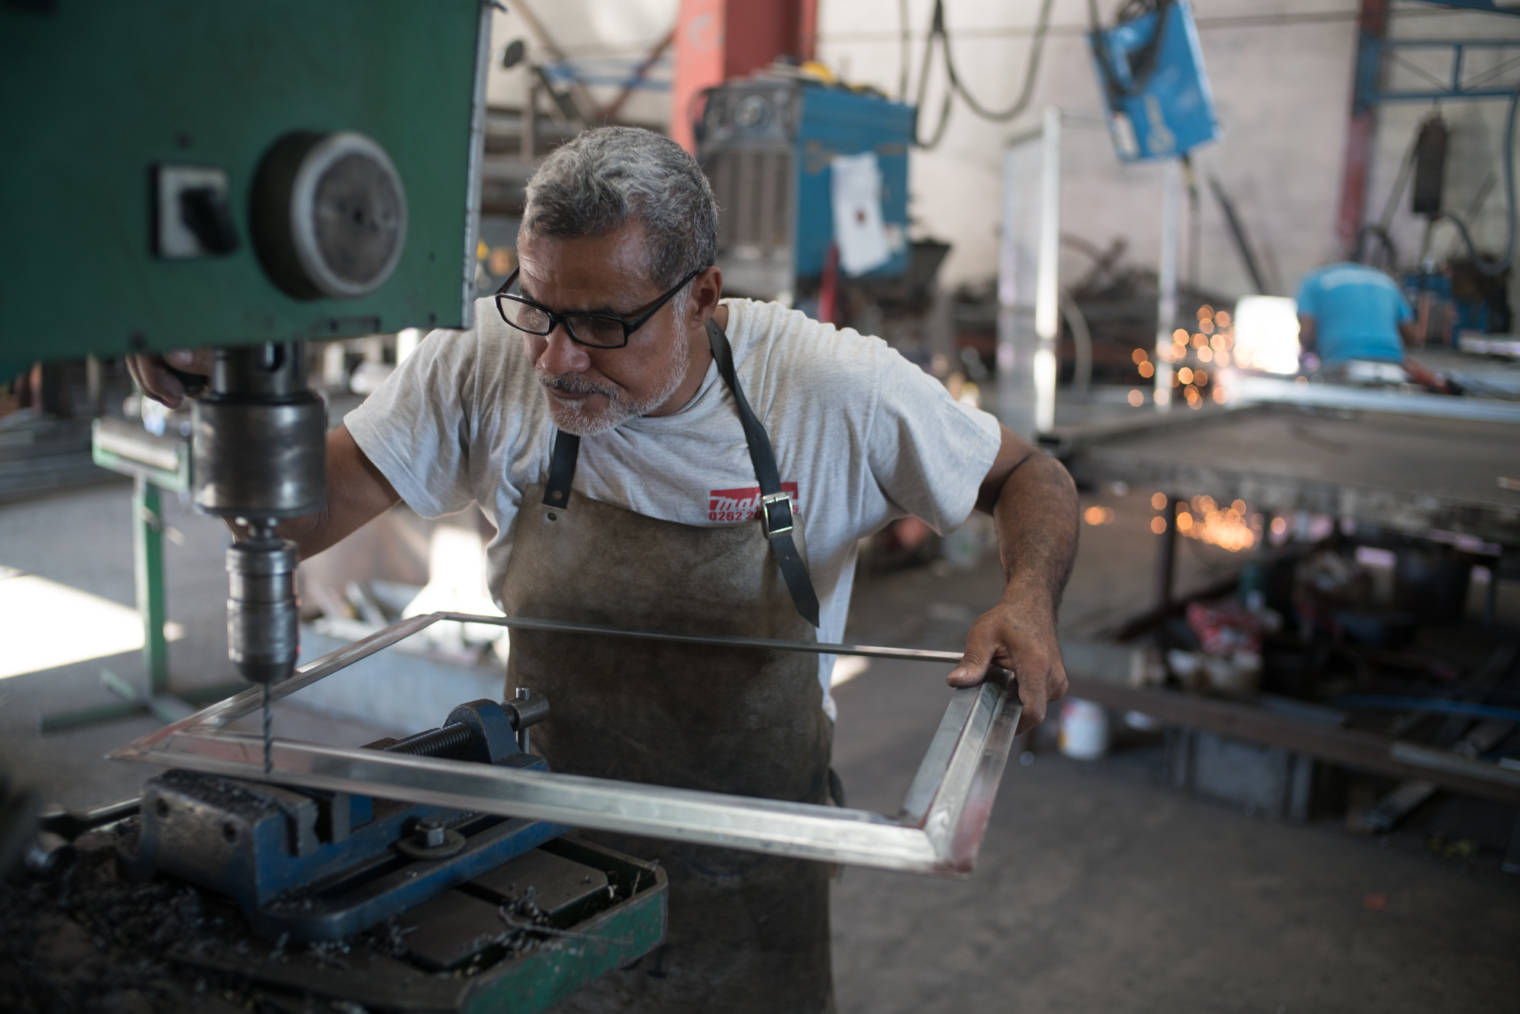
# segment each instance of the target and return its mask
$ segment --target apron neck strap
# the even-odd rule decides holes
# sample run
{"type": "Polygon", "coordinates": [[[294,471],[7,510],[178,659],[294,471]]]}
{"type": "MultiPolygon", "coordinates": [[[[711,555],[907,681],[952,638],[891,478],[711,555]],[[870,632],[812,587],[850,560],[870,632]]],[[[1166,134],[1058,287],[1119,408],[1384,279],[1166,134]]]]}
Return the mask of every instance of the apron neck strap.
{"type": "Polygon", "coordinates": [[[762,526],[799,614],[816,628],[819,624],[819,604],[806,567],[792,537],[794,521],[790,497],[782,488],[772,447],[762,424],[752,409],[737,379],[731,346],[722,329],[713,318],[708,318],[706,327],[710,348],[718,369],[733,396],[746,439],[750,458],[761,490],[760,507],[762,526]]]}
{"type": "Polygon", "coordinates": [[[556,430],[543,502],[546,508],[563,508],[567,505],[577,464],[580,439],[579,435],[556,430]]]}

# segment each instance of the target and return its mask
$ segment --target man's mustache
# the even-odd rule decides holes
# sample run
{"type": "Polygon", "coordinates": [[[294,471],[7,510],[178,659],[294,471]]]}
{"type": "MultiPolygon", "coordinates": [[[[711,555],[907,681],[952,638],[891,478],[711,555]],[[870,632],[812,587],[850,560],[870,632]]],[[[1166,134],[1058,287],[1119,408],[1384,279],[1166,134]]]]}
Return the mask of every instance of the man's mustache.
{"type": "Polygon", "coordinates": [[[541,373],[538,379],[543,386],[549,389],[568,394],[600,394],[610,398],[615,398],[615,392],[572,375],[565,375],[553,376],[541,373]]]}

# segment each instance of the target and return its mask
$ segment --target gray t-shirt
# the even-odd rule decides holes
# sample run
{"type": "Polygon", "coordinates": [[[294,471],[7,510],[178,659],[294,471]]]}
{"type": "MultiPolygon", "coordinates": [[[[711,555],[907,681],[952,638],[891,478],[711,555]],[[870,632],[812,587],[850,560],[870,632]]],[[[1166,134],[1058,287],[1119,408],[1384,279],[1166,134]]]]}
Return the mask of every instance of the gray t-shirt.
{"type": "MultiPolygon", "coordinates": [[[[913,514],[941,533],[965,520],[1000,445],[1000,430],[994,417],[954,401],[940,383],[876,338],[824,324],[774,303],[727,299],[729,337],[741,386],[772,441],[781,476],[803,530],[808,567],[820,601],[820,641],[839,641],[844,629],[860,539],[897,518],[913,514]]],[[[488,584],[497,603],[512,544],[512,526],[526,488],[545,479],[555,428],[520,334],[505,325],[488,298],[477,305],[475,329],[432,332],[373,395],[344,419],[358,446],[417,514],[432,518],[478,504],[497,531],[487,546],[488,584]]],[[[635,418],[605,433],[582,439],[573,487],[582,495],[650,517],[693,525],[748,523],[757,516],[759,491],[732,395],[711,365],[698,391],[684,408],[665,416],[635,418]]],[[[835,657],[820,655],[820,675],[830,716],[829,679],[835,657]]]]}

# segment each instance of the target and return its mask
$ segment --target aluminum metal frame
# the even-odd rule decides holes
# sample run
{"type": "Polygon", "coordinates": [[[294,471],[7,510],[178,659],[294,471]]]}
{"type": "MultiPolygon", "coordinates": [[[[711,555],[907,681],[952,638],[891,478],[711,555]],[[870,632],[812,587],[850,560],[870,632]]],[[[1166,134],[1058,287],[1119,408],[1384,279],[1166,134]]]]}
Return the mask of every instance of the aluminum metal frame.
{"type": "MultiPolygon", "coordinates": [[[[515,770],[467,762],[281,740],[273,741],[271,781],[311,788],[364,793],[396,799],[779,855],[913,872],[964,874],[972,870],[1022,710],[1012,681],[993,674],[982,686],[955,690],[903,802],[901,815],[894,818],[869,811],[780,801],[554,773],[515,770]]],[[[113,751],[107,756],[255,780],[264,779],[262,738],[230,731],[224,727],[260,708],[262,688],[253,687],[113,751]]],[[[515,626],[536,623],[498,616],[435,612],[401,621],[300,667],[292,678],[274,688],[272,698],[283,698],[439,621],[515,626]]],[[[916,651],[907,657],[942,659],[916,651]]]]}

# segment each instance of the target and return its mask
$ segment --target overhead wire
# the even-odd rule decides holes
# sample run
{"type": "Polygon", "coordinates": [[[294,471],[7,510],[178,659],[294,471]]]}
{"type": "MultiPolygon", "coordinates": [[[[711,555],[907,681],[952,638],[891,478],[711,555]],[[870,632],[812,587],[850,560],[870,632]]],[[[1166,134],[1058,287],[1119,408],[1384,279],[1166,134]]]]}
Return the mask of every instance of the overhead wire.
{"type": "Polygon", "coordinates": [[[936,0],[932,29],[926,37],[916,97],[913,104],[914,112],[913,132],[915,145],[925,149],[933,149],[940,143],[947,129],[954,98],[954,89],[947,86],[942,97],[936,126],[929,139],[924,139],[919,131],[919,118],[923,110],[934,51],[934,44],[939,32],[943,30],[943,21],[940,0],[936,0]]]}
{"type": "MultiPolygon", "coordinates": [[[[1045,42],[1049,29],[1054,0],[1042,0],[1033,32],[1023,80],[1018,94],[1010,106],[1001,110],[991,109],[975,97],[961,77],[951,49],[950,35],[945,16],[943,0],[935,0],[929,32],[926,36],[915,104],[915,141],[920,147],[933,149],[942,140],[947,128],[955,97],[959,97],[978,116],[992,122],[1007,122],[1017,117],[1026,109],[1032,97],[1045,42]],[[918,131],[918,114],[924,105],[936,44],[945,64],[946,86],[933,133],[925,140],[918,131]]],[[[907,47],[907,29],[905,15],[901,23],[903,48],[907,47]]]]}
{"type": "Polygon", "coordinates": [[[1130,59],[1130,82],[1127,86],[1121,82],[1113,64],[1113,57],[1101,42],[1102,25],[1095,0],[1088,2],[1091,29],[1089,35],[1090,44],[1111,105],[1117,105],[1120,100],[1133,97],[1145,91],[1157,67],[1166,32],[1168,8],[1175,0],[1128,0],[1117,13],[1116,21],[1120,24],[1154,14],[1156,19],[1151,37],[1142,45],[1135,49],[1130,59]]]}
{"type": "Polygon", "coordinates": [[[900,65],[899,70],[898,103],[906,103],[907,99],[909,83],[911,48],[910,30],[908,22],[909,14],[909,0],[899,0],[898,8],[899,16],[900,42],[899,53],[900,65]]]}
{"type": "MultiPolygon", "coordinates": [[[[1007,122],[1018,116],[1028,105],[1033,93],[1033,87],[1040,63],[1054,0],[1042,0],[1026,65],[1024,77],[1019,94],[1007,109],[999,111],[989,109],[976,99],[961,79],[951,54],[948,30],[942,31],[942,50],[950,83],[957,93],[977,115],[994,122],[1007,122]]],[[[936,0],[937,7],[942,7],[943,0],[936,0]]]]}
{"type": "MultiPolygon", "coordinates": [[[[1281,13],[1245,15],[1198,15],[1193,19],[1198,29],[1272,28],[1343,22],[1356,23],[1359,17],[1355,10],[1281,13]]],[[[867,31],[828,32],[827,42],[875,42],[891,40],[897,32],[867,31]]],[[[1002,25],[978,27],[973,34],[979,39],[1021,37],[1033,34],[1033,28],[1027,26],[1002,25]]],[[[1400,20],[1461,16],[1450,11],[1415,8],[1397,8],[1400,20]]],[[[1090,30],[1087,26],[1073,23],[1048,26],[1047,34],[1061,36],[1086,36],[1090,30]]]]}

